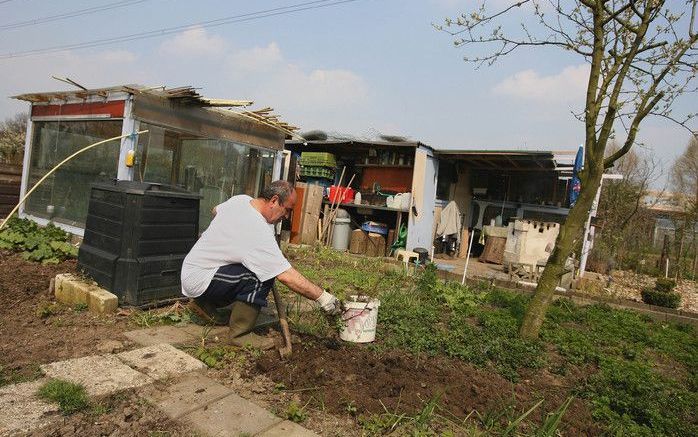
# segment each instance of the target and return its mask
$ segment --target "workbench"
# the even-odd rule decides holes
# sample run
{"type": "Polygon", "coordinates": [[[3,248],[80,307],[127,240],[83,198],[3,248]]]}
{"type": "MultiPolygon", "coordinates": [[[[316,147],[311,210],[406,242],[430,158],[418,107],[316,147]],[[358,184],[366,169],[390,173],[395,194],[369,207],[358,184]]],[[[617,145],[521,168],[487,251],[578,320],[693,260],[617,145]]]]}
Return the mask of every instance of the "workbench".
{"type": "MultiPolygon", "coordinates": [[[[394,234],[396,239],[399,232],[400,227],[402,223],[403,213],[407,213],[410,211],[396,208],[392,208],[385,206],[363,204],[359,205],[352,203],[342,203],[337,207],[348,209],[354,209],[357,214],[365,216],[370,216],[373,211],[379,211],[392,212],[396,213],[395,228],[394,234]],[[367,213],[361,211],[361,210],[372,211],[367,213]]],[[[328,199],[323,200],[323,204],[330,206],[332,204],[328,199]]],[[[388,244],[392,244],[392,242],[388,242],[388,244]]]]}

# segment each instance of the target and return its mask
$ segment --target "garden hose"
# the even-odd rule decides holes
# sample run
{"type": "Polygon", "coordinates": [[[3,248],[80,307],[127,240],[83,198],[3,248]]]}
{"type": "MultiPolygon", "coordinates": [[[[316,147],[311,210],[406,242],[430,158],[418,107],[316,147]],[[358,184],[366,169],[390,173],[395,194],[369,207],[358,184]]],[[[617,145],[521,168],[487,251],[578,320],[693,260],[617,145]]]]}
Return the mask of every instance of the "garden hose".
{"type": "Polygon", "coordinates": [[[63,160],[55,166],[40,179],[22,198],[17,205],[13,208],[0,225],[0,230],[2,230],[8,222],[9,218],[14,214],[25,201],[44,180],[58,169],[62,165],[78,155],[92,148],[105,143],[148,132],[148,129],[136,132],[114,137],[100,141],[87,146],[75,152],[63,160]]]}

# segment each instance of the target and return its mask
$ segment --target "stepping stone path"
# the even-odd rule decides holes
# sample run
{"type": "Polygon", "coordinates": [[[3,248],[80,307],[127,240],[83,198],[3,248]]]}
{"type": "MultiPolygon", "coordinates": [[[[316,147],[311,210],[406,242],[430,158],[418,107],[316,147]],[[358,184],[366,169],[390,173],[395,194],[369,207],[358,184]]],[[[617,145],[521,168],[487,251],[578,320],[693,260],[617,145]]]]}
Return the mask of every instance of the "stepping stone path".
{"type": "Polygon", "coordinates": [[[37,397],[36,392],[49,378],[58,378],[84,385],[88,394],[92,396],[106,395],[132,388],[171,418],[185,424],[203,436],[237,436],[242,435],[272,437],[309,437],[318,435],[297,424],[280,418],[254,403],[239,396],[226,387],[204,375],[205,364],[176,348],[171,344],[194,343],[204,335],[224,335],[225,328],[218,327],[210,329],[193,325],[178,326],[163,326],[127,332],[124,336],[145,347],[125,352],[84,357],[42,365],[41,369],[48,377],[36,381],[0,387],[0,437],[9,436],[49,426],[60,418],[60,414],[57,405],[43,401],[37,397]]]}

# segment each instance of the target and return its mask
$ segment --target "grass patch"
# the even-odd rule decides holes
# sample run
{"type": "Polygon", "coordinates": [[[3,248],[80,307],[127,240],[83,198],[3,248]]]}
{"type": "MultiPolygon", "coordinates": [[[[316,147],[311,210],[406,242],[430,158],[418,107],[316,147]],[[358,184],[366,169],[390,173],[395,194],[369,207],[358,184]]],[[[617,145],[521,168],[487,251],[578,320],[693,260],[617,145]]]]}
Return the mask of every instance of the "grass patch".
{"type": "MultiPolygon", "coordinates": [[[[568,392],[583,399],[590,408],[593,416],[609,435],[698,435],[698,416],[694,413],[698,400],[698,336],[692,326],[656,322],[642,314],[627,310],[617,310],[605,305],[578,306],[568,299],[561,299],[551,304],[538,341],[524,341],[518,337],[518,329],[530,297],[520,293],[499,289],[484,284],[473,287],[438,280],[434,266],[427,267],[418,277],[408,277],[399,272],[390,272],[375,259],[356,258],[326,249],[300,249],[289,254],[295,266],[310,278],[342,297],[359,292],[380,298],[377,342],[370,346],[379,352],[383,349],[398,349],[414,355],[448,356],[490,369],[515,382],[520,380],[522,370],[544,368],[557,375],[564,375],[576,369],[576,374],[589,374],[568,392]]],[[[318,336],[326,335],[335,328],[318,312],[302,313],[289,312],[295,329],[318,336]]],[[[388,432],[410,421],[395,424],[401,413],[387,412],[359,419],[367,434],[388,432]]],[[[551,435],[552,426],[568,406],[568,402],[545,416],[543,425],[530,429],[542,435],[551,435]]],[[[485,415],[479,422],[479,429],[489,430],[492,424],[485,415]]],[[[411,426],[408,432],[418,435],[423,431],[411,426]]]]}
{"type": "Polygon", "coordinates": [[[37,395],[41,398],[49,401],[58,403],[60,411],[65,415],[69,415],[79,411],[85,410],[90,404],[88,397],[83,386],[81,385],[58,379],[51,379],[39,388],[37,395]]]}

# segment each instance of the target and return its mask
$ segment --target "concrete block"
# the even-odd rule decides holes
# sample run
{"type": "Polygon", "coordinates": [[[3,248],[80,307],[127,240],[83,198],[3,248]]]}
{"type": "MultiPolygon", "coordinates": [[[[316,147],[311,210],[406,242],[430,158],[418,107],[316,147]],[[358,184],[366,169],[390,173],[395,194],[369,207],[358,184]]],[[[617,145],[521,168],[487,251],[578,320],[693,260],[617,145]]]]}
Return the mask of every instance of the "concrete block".
{"type": "Polygon", "coordinates": [[[47,403],[36,396],[37,390],[45,383],[46,379],[36,381],[12,385],[0,388],[0,436],[23,434],[48,425],[61,417],[57,404],[47,403]]]}
{"type": "Polygon", "coordinates": [[[319,437],[319,435],[293,422],[286,420],[256,435],[259,437],[319,437]]]}
{"type": "Polygon", "coordinates": [[[204,336],[209,341],[214,340],[216,336],[220,340],[225,338],[229,329],[228,326],[204,326],[191,323],[181,326],[177,326],[176,328],[181,330],[187,334],[200,341],[204,336]]]}
{"type": "Polygon", "coordinates": [[[200,374],[192,374],[185,377],[176,384],[163,387],[156,385],[146,388],[142,393],[143,396],[171,418],[175,419],[223,398],[231,394],[230,390],[212,379],[200,374]]]}
{"type": "Polygon", "coordinates": [[[282,420],[263,408],[234,394],[232,394],[210,404],[205,408],[196,410],[184,416],[180,420],[184,422],[200,433],[217,437],[232,436],[236,437],[242,434],[248,434],[253,435],[268,429],[281,422],[282,420]]]}
{"type": "Polygon", "coordinates": [[[115,355],[105,355],[103,356],[90,356],[41,365],[41,369],[48,377],[61,379],[83,385],[89,395],[98,396],[114,393],[131,388],[146,385],[154,381],[146,375],[135,370],[123,363],[115,355]]]}
{"type": "Polygon", "coordinates": [[[165,325],[166,326],[161,326],[125,332],[124,336],[138,344],[144,346],[148,346],[162,343],[177,344],[191,343],[199,339],[180,327],[165,325]]]}
{"type": "Polygon", "coordinates": [[[142,348],[120,353],[116,355],[119,359],[132,368],[141,372],[156,380],[192,372],[205,370],[207,367],[204,363],[169,344],[165,343],[149,346],[142,348]]]}
{"type": "Polygon", "coordinates": [[[70,274],[58,274],[55,279],[55,289],[54,293],[57,301],[70,305],[81,303],[87,305],[90,311],[99,314],[103,314],[116,311],[118,304],[118,300],[117,296],[98,286],[92,283],[89,283],[74,275],[70,274]]]}

